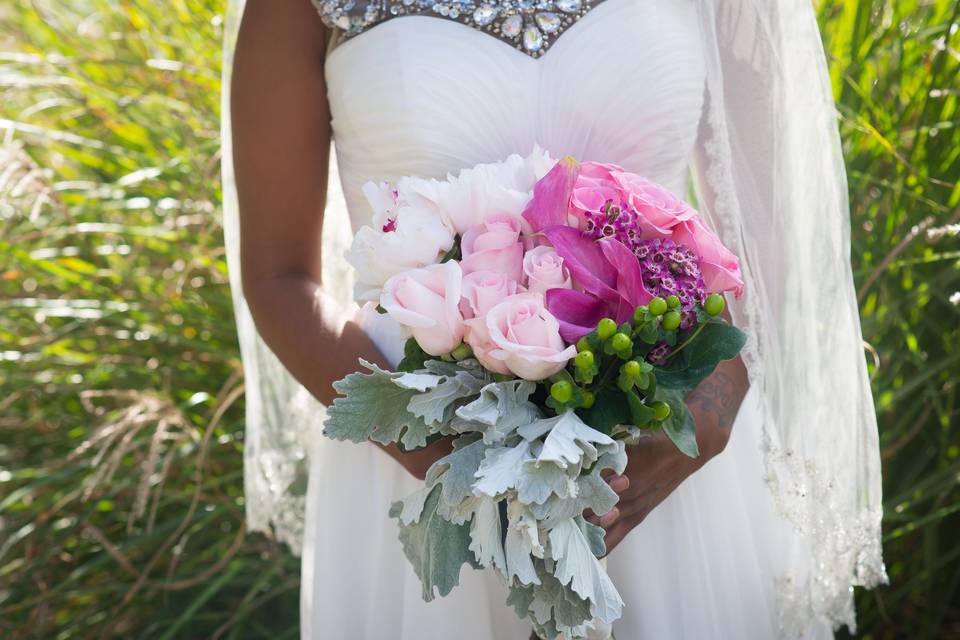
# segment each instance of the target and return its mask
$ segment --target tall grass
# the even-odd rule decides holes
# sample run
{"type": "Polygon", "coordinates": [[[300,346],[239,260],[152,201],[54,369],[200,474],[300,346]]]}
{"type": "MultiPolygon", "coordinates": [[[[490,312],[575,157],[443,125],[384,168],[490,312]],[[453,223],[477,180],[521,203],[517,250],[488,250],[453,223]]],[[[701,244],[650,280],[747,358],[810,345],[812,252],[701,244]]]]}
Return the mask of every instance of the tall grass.
{"type": "MultiPolygon", "coordinates": [[[[0,6],[0,638],[228,638],[295,637],[298,632],[298,561],[276,543],[244,532],[241,472],[243,380],[233,328],[219,217],[218,102],[222,2],[193,0],[11,0],[0,6]]],[[[885,543],[891,586],[858,594],[862,637],[944,637],[960,633],[960,555],[958,399],[960,306],[949,298],[960,289],[960,237],[955,230],[960,204],[959,5],[949,0],[824,0],[819,11],[840,104],[853,208],[855,265],[881,423],[886,491],[885,543]]]]}

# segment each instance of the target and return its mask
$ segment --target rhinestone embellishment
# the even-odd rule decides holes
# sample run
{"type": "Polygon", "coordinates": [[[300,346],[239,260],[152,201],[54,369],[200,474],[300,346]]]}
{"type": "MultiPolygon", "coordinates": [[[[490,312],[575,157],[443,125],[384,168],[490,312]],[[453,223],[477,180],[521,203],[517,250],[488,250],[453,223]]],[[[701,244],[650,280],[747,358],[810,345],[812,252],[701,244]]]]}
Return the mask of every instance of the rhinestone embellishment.
{"type": "Polygon", "coordinates": [[[563,32],[604,0],[312,0],[324,24],[341,32],[345,39],[353,37],[378,24],[395,17],[414,15],[428,15],[456,21],[492,35],[535,59],[542,56],[563,32]]]}

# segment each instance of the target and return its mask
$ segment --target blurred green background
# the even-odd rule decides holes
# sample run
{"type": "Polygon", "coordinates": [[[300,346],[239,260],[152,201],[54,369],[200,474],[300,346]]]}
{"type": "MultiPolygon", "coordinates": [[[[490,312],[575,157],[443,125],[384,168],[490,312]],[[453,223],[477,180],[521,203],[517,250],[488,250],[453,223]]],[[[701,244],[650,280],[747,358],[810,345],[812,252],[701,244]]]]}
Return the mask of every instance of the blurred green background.
{"type": "MultiPolygon", "coordinates": [[[[210,0],[5,0],[0,5],[0,638],[297,638],[299,561],[264,536],[244,534],[242,493],[243,383],[227,283],[220,217],[218,113],[223,2],[210,0]]],[[[839,104],[853,211],[854,265],[880,422],[885,478],[884,544],[891,585],[857,594],[861,638],[960,638],[960,391],[960,107],[960,4],[953,0],[823,0],[819,12],[839,104]]]]}

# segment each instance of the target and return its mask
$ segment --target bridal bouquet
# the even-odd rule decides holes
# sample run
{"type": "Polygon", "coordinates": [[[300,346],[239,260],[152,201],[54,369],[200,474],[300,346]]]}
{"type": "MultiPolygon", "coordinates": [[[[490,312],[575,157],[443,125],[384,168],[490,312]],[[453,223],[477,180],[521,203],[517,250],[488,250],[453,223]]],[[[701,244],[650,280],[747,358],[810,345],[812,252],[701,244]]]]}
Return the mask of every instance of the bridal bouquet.
{"type": "Polygon", "coordinates": [[[479,165],[442,181],[407,177],[392,185],[367,184],[364,192],[374,210],[373,225],[359,229],[347,258],[358,271],[356,298],[391,316],[408,334],[404,358],[395,372],[361,361],[369,373],[353,373],[334,385],[341,395],[329,410],[324,434],[335,439],[397,443],[408,451],[445,436],[453,437],[453,451],[429,468],[424,488],[392,506],[390,515],[398,519],[402,547],[422,582],[424,600],[448,594],[458,583],[461,564],[490,568],[510,587],[508,602],[521,617],[528,616],[541,637],[583,638],[591,624],[610,624],[620,616],[623,602],[599,559],[605,555],[604,531],[581,517],[586,508],[602,516],[619,498],[600,475],[606,468],[622,474],[628,461],[625,445],[660,430],[687,455],[698,456],[694,422],[683,398],[723,360],[737,356],[745,335],[721,319],[725,292],[742,293],[739,261],[704,224],[694,209],[663,187],[611,164],[552,159],[538,150],[529,157],[512,156],[502,163],[479,165]]]}

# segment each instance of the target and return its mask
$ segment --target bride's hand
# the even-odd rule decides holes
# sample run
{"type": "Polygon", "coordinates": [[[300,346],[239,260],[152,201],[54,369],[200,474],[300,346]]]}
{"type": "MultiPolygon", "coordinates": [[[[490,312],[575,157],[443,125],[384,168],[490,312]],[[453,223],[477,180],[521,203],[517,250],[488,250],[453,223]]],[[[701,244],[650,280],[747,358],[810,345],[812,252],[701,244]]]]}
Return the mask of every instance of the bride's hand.
{"type": "Polygon", "coordinates": [[[609,475],[606,480],[620,496],[619,504],[603,516],[588,514],[588,520],[606,529],[605,539],[608,553],[658,505],[688,477],[703,466],[708,460],[722,452],[728,440],[735,417],[748,387],[747,374],[740,358],[723,363],[688,396],[687,404],[695,419],[700,456],[694,459],[682,454],[662,432],[628,447],[628,464],[623,476],[609,475]]]}

